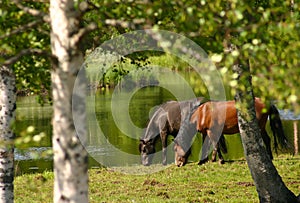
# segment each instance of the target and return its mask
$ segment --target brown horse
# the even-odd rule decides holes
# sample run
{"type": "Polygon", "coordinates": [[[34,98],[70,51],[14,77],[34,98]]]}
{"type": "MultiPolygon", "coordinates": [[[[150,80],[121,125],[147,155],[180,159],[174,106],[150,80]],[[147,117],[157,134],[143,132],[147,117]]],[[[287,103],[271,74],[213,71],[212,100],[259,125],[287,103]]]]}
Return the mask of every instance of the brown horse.
{"type": "MultiPolygon", "coordinates": [[[[175,138],[181,126],[182,121],[187,119],[186,118],[190,113],[191,109],[195,109],[197,107],[202,103],[208,101],[200,96],[199,98],[194,99],[180,102],[176,101],[170,101],[160,105],[156,110],[152,116],[149,122],[145,132],[142,138],[140,139],[139,150],[141,154],[142,164],[146,166],[150,165],[152,161],[155,150],[155,144],[156,140],[160,137],[162,144],[162,157],[163,161],[162,162],[165,166],[167,163],[167,136],[172,134],[175,138]]],[[[222,152],[227,152],[226,146],[225,141],[219,144],[222,149],[226,149],[222,152]]],[[[196,129],[194,133],[197,133],[196,129]]]]}
{"type": "MultiPolygon", "coordinates": [[[[175,140],[174,150],[175,152],[175,162],[177,166],[181,166],[185,164],[187,160],[187,148],[183,146],[192,141],[185,139],[191,136],[185,136],[191,128],[195,128],[203,134],[203,141],[207,135],[212,142],[214,150],[216,152],[219,137],[224,134],[234,134],[239,133],[237,114],[235,105],[235,101],[209,101],[199,106],[184,123],[185,126],[181,128],[175,140]]],[[[284,134],[278,110],[274,105],[271,105],[269,109],[266,109],[266,105],[259,98],[255,98],[255,105],[256,115],[266,149],[271,159],[273,159],[270,143],[270,138],[265,129],[266,123],[269,115],[271,129],[273,133],[275,150],[277,150],[277,138],[282,147],[287,147],[288,142],[284,134]]],[[[208,159],[208,151],[207,146],[202,147],[202,157],[198,164],[204,164],[208,159]]]]}

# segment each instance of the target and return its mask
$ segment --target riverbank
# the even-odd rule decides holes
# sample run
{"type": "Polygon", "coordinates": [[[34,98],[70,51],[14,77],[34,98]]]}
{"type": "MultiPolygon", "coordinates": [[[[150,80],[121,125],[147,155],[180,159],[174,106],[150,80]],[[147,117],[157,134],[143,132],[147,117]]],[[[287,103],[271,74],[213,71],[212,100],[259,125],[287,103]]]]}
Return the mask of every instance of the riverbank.
{"type": "MultiPolygon", "coordinates": [[[[196,163],[192,163],[180,168],[173,165],[164,170],[156,173],[144,175],[128,175],[105,168],[93,169],[89,169],[90,187],[89,197],[91,203],[108,202],[258,202],[257,194],[247,165],[244,160],[236,160],[238,161],[227,162],[223,166],[216,163],[209,163],[199,167],[196,163]]],[[[22,175],[15,178],[15,203],[28,202],[34,203],[47,202],[52,202],[53,172],[42,172],[44,173],[28,174],[22,175]]],[[[275,158],[273,162],[283,180],[289,189],[297,195],[299,194],[300,190],[299,170],[300,166],[300,156],[290,156],[286,155],[275,158]]]]}

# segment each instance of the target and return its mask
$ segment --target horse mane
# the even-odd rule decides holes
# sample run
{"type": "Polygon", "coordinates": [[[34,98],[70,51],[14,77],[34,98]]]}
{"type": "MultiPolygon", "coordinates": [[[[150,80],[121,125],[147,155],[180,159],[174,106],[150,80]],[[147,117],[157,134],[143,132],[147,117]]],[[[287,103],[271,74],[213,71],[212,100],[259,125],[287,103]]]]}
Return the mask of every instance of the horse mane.
{"type": "Polygon", "coordinates": [[[203,104],[211,100],[208,99],[203,97],[199,98],[198,98],[192,102],[190,102],[190,108],[188,113],[187,116],[183,117],[182,116],[181,126],[179,131],[174,141],[176,144],[180,145],[185,152],[188,152],[192,144],[192,141],[194,137],[197,132],[196,123],[193,121],[191,121],[191,118],[195,111],[203,104]]]}
{"type": "MultiPolygon", "coordinates": [[[[142,137],[141,140],[148,141],[157,138],[157,137],[160,133],[159,127],[157,123],[161,116],[166,116],[166,122],[168,122],[168,113],[165,109],[166,107],[172,103],[179,103],[181,110],[181,122],[184,126],[184,122],[185,122],[187,127],[189,120],[185,121],[186,119],[191,117],[192,113],[201,105],[211,100],[208,99],[203,97],[199,97],[192,100],[188,100],[179,102],[177,101],[169,101],[158,106],[152,115],[147,125],[145,132],[142,137]],[[188,111],[187,113],[182,110],[186,109],[186,105],[188,105],[188,111]]],[[[185,127],[183,126],[182,126],[180,127],[185,127]]],[[[178,137],[178,136],[179,135],[175,136],[178,137]]]]}
{"type": "MultiPolygon", "coordinates": [[[[163,111],[165,111],[163,107],[166,103],[160,105],[159,106],[155,111],[151,117],[147,125],[147,127],[143,136],[141,139],[141,140],[148,141],[152,139],[154,139],[158,136],[160,132],[159,131],[159,127],[158,127],[156,122],[159,117],[161,116],[163,116],[159,114],[163,111]],[[157,130],[157,134],[156,132],[157,130]]],[[[167,113],[166,111],[165,113],[167,113]]]]}
{"type": "MultiPolygon", "coordinates": [[[[195,115],[195,112],[198,111],[199,107],[204,104],[208,102],[211,102],[212,100],[202,97],[198,99],[202,99],[197,101],[199,102],[197,103],[193,106],[192,107],[188,116],[189,119],[191,123],[195,123],[198,119],[198,116],[192,116],[195,115]]],[[[196,115],[198,115],[197,113],[196,115]]]]}

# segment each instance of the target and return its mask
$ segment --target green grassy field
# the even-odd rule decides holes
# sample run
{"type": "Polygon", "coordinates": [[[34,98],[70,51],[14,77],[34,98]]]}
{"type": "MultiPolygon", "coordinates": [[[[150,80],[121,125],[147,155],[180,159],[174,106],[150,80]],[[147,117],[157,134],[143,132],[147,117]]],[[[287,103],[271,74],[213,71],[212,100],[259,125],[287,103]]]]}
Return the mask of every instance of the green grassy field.
{"type": "MultiPolygon", "coordinates": [[[[114,171],[108,168],[94,169],[89,170],[90,185],[89,188],[89,198],[91,203],[106,202],[240,202],[258,202],[257,194],[246,163],[244,160],[228,162],[222,166],[217,163],[208,163],[202,166],[198,166],[195,162],[179,168],[174,165],[166,169],[156,173],[144,175],[130,175],[114,171]]],[[[15,178],[15,202],[20,203],[28,202],[32,203],[36,202],[40,203],[47,202],[52,202],[53,172],[43,172],[45,173],[21,175],[15,178]]],[[[297,195],[300,193],[300,157],[281,156],[274,159],[274,164],[288,188],[297,195]]],[[[136,166],[133,170],[142,170],[144,166],[136,166]]]]}

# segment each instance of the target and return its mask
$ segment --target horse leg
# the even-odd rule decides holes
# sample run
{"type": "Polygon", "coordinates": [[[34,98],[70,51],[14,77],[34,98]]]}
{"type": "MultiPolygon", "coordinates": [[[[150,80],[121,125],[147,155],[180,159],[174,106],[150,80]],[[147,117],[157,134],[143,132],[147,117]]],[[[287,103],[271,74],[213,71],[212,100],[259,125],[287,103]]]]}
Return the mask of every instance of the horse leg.
{"type": "Polygon", "coordinates": [[[268,153],[271,160],[273,160],[273,157],[271,149],[271,140],[267,133],[265,129],[263,129],[262,131],[261,129],[262,138],[264,142],[267,152],[268,153]]]}
{"type": "MultiPolygon", "coordinates": [[[[202,146],[202,149],[206,150],[205,151],[206,160],[208,160],[208,155],[210,147],[211,142],[213,144],[213,155],[212,160],[213,162],[216,161],[216,155],[218,151],[219,147],[218,149],[218,143],[214,135],[216,135],[211,131],[213,130],[208,130],[207,133],[210,142],[205,146],[202,146]]],[[[200,163],[202,160],[199,163],[200,166],[202,164],[200,163]]],[[[205,145],[205,143],[203,144],[205,145]]]]}
{"type": "MultiPolygon", "coordinates": [[[[217,147],[217,153],[219,158],[219,162],[220,164],[224,164],[225,162],[225,161],[222,155],[221,150],[222,144],[221,144],[222,142],[224,146],[225,145],[226,148],[225,139],[223,133],[219,139],[217,147]]],[[[227,148],[226,149],[227,151],[227,148]]]]}
{"type": "Polygon", "coordinates": [[[162,163],[163,165],[167,165],[167,133],[164,131],[163,130],[160,134],[162,143],[162,163]]]}
{"type": "Polygon", "coordinates": [[[207,139],[207,134],[205,133],[201,133],[203,134],[202,139],[203,137],[202,145],[202,149],[201,158],[198,164],[199,165],[201,165],[207,162],[208,162],[208,155],[210,143],[210,139],[208,137],[207,139]]]}
{"type": "MultiPolygon", "coordinates": [[[[224,164],[224,160],[222,155],[221,153],[221,149],[220,151],[221,147],[221,143],[219,142],[222,142],[221,138],[222,139],[225,139],[223,134],[222,134],[217,143],[217,148],[213,148],[212,157],[212,162],[216,162],[216,158],[217,154],[219,158],[221,164],[224,164]]],[[[223,141],[224,142],[224,140],[223,141]]]]}
{"type": "Polygon", "coordinates": [[[218,153],[218,148],[217,150],[213,149],[212,156],[212,160],[210,161],[215,162],[216,162],[216,157],[218,153]]]}
{"type": "MultiPolygon", "coordinates": [[[[216,157],[218,154],[220,164],[224,164],[224,162],[225,162],[221,152],[220,145],[220,139],[217,144],[216,148],[213,148],[212,157],[212,162],[216,162],[216,157]]],[[[219,138],[222,139],[222,137],[219,138]]],[[[223,134],[222,136],[224,136],[223,134]]]]}
{"type": "Polygon", "coordinates": [[[221,152],[220,147],[218,147],[217,150],[218,155],[219,159],[219,162],[220,164],[224,164],[225,162],[221,152]]]}
{"type": "MultiPolygon", "coordinates": [[[[218,154],[220,154],[220,150],[219,143],[217,144],[217,148],[214,147],[213,149],[212,156],[212,162],[216,162],[216,159],[217,153],[220,159],[220,155],[218,154]]],[[[222,155],[221,156],[222,158],[222,155]]]]}

